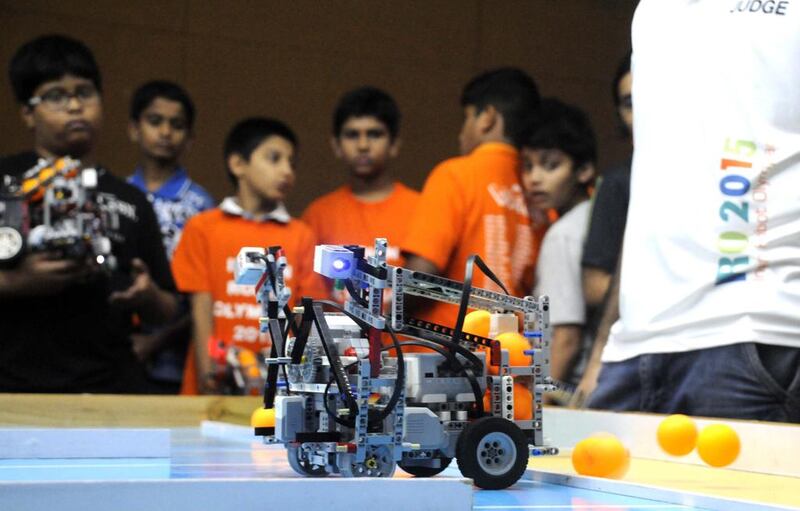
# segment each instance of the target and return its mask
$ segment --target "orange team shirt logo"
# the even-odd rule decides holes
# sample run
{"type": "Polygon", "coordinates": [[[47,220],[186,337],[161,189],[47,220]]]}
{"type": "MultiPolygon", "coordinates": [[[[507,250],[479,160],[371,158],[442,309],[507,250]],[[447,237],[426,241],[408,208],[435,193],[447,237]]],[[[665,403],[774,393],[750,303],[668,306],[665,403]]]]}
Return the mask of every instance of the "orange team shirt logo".
{"type": "MultiPolygon", "coordinates": [[[[508,215],[502,212],[497,214],[484,214],[483,236],[484,240],[483,256],[485,262],[501,281],[517,289],[516,293],[526,293],[527,290],[519,289],[518,283],[522,282],[526,271],[530,270],[534,249],[533,232],[529,224],[517,220],[509,222],[508,215]],[[514,231],[513,236],[509,236],[510,230],[514,231]],[[509,242],[510,237],[513,241],[513,247],[509,242]]],[[[490,183],[486,190],[499,207],[513,212],[524,218],[528,218],[528,211],[519,183],[504,187],[496,183],[490,183]]],[[[496,291],[501,289],[492,281],[481,274],[479,280],[481,287],[496,291]]]]}
{"type": "MultiPolygon", "coordinates": [[[[254,286],[242,285],[237,284],[234,279],[234,273],[235,257],[228,257],[226,261],[226,275],[228,279],[225,285],[226,289],[225,296],[216,298],[213,303],[213,309],[215,337],[225,342],[239,346],[253,348],[255,344],[261,347],[269,345],[270,341],[269,334],[260,332],[258,320],[262,315],[262,307],[255,299],[254,286]]],[[[287,284],[291,286],[292,276],[292,267],[288,264],[284,274],[287,284]]]]}
{"type": "Polygon", "coordinates": [[[256,223],[225,215],[217,209],[192,218],[188,223],[172,261],[172,266],[177,286],[181,291],[191,293],[210,293],[212,299],[213,337],[222,342],[252,349],[269,346],[269,336],[260,332],[259,324],[262,308],[257,302],[253,287],[236,284],[234,275],[236,255],[243,246],[268,246],[271,240],[280,240],[290,263],[285,272],[286,285],[290,287],[294,302],[304,295],[315,298],[325,296],[326,292],[319,276],[312,272],[314,239],[313,234],[301,223],[278,224],[273,222],[256,223]]]}

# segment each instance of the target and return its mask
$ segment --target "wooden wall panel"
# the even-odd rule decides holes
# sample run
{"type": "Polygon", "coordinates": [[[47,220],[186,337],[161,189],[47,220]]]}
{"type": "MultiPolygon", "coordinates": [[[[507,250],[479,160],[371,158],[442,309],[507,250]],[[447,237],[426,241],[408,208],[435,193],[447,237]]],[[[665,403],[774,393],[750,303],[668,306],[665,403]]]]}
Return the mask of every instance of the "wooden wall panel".
{"type": "Polygon", "coordinates": [[[131,2],[119,0],[97,0],[93,1],[81,0],[0,0],[0,9],[17,13],[24,13],[34,15],[39,18],[41,24],[39,32],[59,31],[58,23],[75,20],[88,25],[95,24],[109,26],[127,25],[141,27],[146,34],[156,31],[167,31],[176,32],[182,30],[187,4],[184,0],[138,0],[131,2]]]}
{"type": "Polygon", "coordinates": [[[231,192],[222,166],[221,149],[224,136],[234,121],[249,115],[274,115],[287,121],[297,132],[301,141],[298,188],[289,201],[290,210],[297,215],[312,199],[344,182],[344,171],[329,149],[331,111],[337,98],[349,88],[367,83],[385,88],[395,96],[403,113],[403,149],[393,169],[397,177],[418,189],[435,163],[457,152],[457,136],[462,116],[458,103],[461,86],[477,72],[501,65],[519,65],[533,74],[544,94],[556,94],[585,108],[592,117],[600,142],[602,167],[628,151],[617,136],[608,84],[620,57],[627,50],[633,2],[606,0],[516,0],[512,1],[468,0],[381,2],[342,0],[336,2],[237,0],[146,0],[137,2],[72,0],[0,0],[0,65],[4,69],[0,92],[0,155],[28,148],[31,138],[22,129],[5,74],[7,63],[18,45],[43,33],[62,32],[82,39],[94,50],[104,76],[106,121],[99,152],[102,161],[120,175],[128,174],[137,156],[126,135],[127,109],[132,89],[149,78],[171,78],[185,85],[197,103],[198,117],[195,140],[185,163],[197,179],[219,198],[231,192]]]}

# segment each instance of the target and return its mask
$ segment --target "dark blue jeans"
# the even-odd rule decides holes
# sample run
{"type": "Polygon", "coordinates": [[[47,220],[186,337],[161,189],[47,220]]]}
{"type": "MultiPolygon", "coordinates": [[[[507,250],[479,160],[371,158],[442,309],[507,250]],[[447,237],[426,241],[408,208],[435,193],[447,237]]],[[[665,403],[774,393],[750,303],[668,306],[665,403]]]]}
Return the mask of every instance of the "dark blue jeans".
{"type": "Polygon", "coordinates": [[[587,407],[620,411],[638,411],[669,414],[678,413],[700,416],[800,423],[800,349],[752,343],[743,343],[726,346],[679,353],[647,354],[624,361],[603,364],[596,389],[589,399],[587,407]]]}

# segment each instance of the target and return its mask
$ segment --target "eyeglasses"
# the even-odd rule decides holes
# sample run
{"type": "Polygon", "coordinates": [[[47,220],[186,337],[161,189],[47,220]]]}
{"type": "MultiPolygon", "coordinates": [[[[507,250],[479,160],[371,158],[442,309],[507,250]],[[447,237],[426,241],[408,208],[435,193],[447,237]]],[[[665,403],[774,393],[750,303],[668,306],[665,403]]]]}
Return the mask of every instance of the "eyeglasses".
{"type": "Polygon", "coordinates": [[[82,104],[86,104],[95,101],[99,98],[99,92],[93,85],[83,85],[75,88],[74,92],[69,92],[61,88],[56,88],[49,90],[42,95],[31,97],[28,102],[29,107],[34,107],[40,104],[53,111],[62,111],[68,108],[70,100],[74,98],[82,104]]]}

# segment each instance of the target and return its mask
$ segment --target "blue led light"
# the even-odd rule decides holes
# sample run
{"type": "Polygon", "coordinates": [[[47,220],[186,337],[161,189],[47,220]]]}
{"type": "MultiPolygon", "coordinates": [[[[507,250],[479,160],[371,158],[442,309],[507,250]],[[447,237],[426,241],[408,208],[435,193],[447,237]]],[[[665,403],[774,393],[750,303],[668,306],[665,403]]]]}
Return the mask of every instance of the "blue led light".
{"type": "Polygon", "coordinates": [[[338,271],[349,269],[350,263],[348,260],[337,258],[332,263],[332,268],[338,271]]]}
{"type": "Polygon", "coordinates": [[[348,249],[342,247],[330,245],[319,245],[315,248],[314,265],[314,271],[326,277],[333,279],[346,279],[350,278],[356,265],[354,258],[354,253],[348,249]]]}

